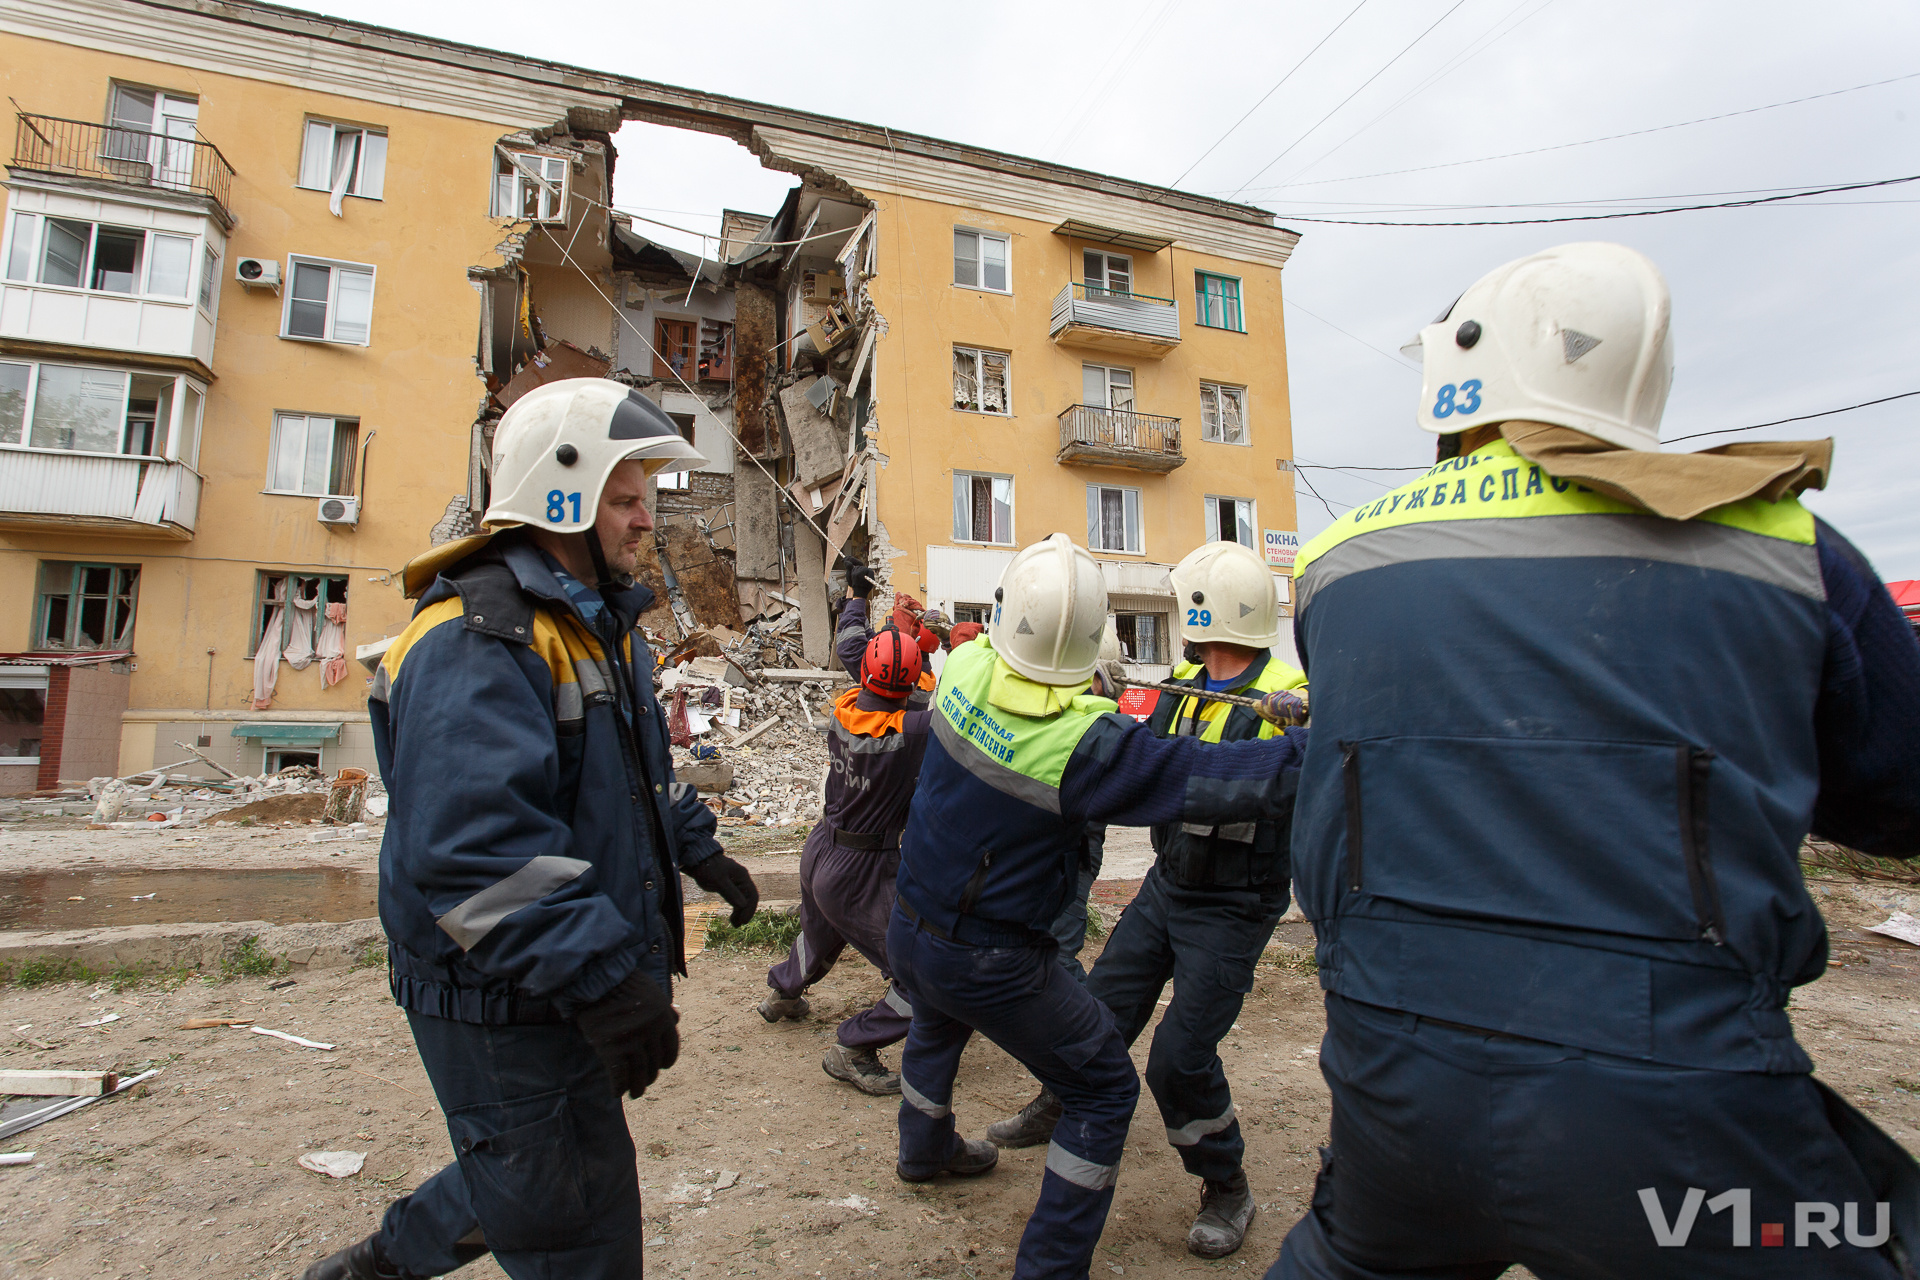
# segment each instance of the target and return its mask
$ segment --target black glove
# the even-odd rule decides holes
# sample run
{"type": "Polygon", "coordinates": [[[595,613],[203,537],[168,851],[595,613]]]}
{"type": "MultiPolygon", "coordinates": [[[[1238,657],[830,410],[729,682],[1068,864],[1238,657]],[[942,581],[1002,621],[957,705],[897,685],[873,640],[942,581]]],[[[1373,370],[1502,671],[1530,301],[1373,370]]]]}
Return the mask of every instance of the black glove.
{"type": "Polygon", "coordinates": [[[747,870],[738,862],[723,854],[716,854],[684,870],[704,890],[718,894],[734,908],[729,921],[735,928],[744,925],[753,917],[759,901],[759,892],[747,870]]]}
{"type": "Polygon", "coordinates": [[[847,592],[852,596],[863,599],[868,597],[876,584],[876,579],[871,568],[861,562],[855,561],[850,564],[846,572],[847,592]]]}
{"type": "Polygon", "coordinates": [[[636,969],[602,999],[581,1008],[572,1019],[606,1067],[618,1094],[625,1093],[637,1100],[662,1070],[671,1067],[679,1054],[678,1016],[662,988],[636,969]]]}

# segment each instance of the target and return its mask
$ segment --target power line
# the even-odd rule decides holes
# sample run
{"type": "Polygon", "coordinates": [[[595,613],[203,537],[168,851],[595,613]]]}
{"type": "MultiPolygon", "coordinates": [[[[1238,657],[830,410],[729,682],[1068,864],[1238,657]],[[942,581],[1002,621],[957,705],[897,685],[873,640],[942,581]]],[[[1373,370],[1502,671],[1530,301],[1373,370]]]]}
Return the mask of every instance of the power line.
{"type": "Polygon", "coordinates": [[[1285,298],[1285,302],[1353,341],[1386,358],[1399,367],[1418,373],[1419,369],[1389,352],[1372,344],[1312,311],[1292,298],[1285,298]]]}
{"type": "Polygon", "coordinates": [[[1368,0],[1362,0],[1297,62],[1251,107],[1223,133],[1173,181],[1166,185],[1173,189],[1230,136],[1268,100],[1366,4],[1368,0]]]}
{"type": "Polygon", "coordinates": [[[1085,100],[1080,110],[1067,126],[1067,130],[1056,145],[1050,136],[1041,152],[1057,159],[1066,150],[1085,127],[1095,110],[1114,88],[1118,77],[1138,56],[1144,43],[1166,20],[1181,0],[1166,0],[1157,14],[1147,19],[1148,8],[1142,8],[1140,17],[1146,20],[1132,44],[1122,56],[1121,49],[1133,31],[1132,26],[1122,35],[1107,63],[1093,82],[1098,86],[1085,100]]]}
{"type": "Polygon", "coordinates": [[[1406,472],[1415,471],[1422,472],[1430,470],[1432,465],[1383,467],[1369,466],[1338,466],[1330,464],[1313,464],[1296,460],[1294,466],[1345,472],[1406,472]]]}
{"type": "Polygon", "coordinates": [[[1244,190],[1315,132],[1357,95],[1369,86],[1430,34],[1460,7],[1466,0],[1457,0],[1439,18],[1352,92],[1252,176],[1234,194],[1244,190]]]}
{"type": "Polygon", "coordinates": [[[1694,433],[1666,440],[1662,444],[1670,444],[1706,436],[1749,431],[1828,416],[1920,395],[1920,389],[1829,410],[1795,416],[1749,426],[1694,433]]]}
{"type": "Polygon", "coordinates": [[[1386,227],[1460,227],[1540,225],[1611,220],[1684,212],[1750,207],[1826,194],[1882,187],[1920,181],[1920,175],[1901,177],[1806,190],[1744,200],[1559,217],[1499,220],[1437,221],[1377,221],[1333,218],[1315,215],[1288,215],[1288,220],[1335,225],[1386,227]]]}
{"type": "MultiPolygon", "coordinates": [[[[1309,491],[1326,509],[1331,519],[1338,519],[1338,513],[1334,511],[1332,505],[1313,485],[1310,480],[1297,470],[1293,473],[1305,484],[1309,491]]],[[[1350,510],[1356,504],[1340,504],[1350,510]]]]}

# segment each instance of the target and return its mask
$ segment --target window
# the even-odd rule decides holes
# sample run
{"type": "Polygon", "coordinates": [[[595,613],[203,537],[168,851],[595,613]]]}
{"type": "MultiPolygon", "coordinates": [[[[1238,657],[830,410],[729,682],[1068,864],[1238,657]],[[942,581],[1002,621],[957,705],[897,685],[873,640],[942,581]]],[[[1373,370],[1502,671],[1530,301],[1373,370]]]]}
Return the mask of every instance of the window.
{"type": "Polygon", "coordinates": [[[496,168],[492,208],[492,216],[544,222],[564,221],[566,186],[570,165],[566,156],[513,153],[510,157],[501,155],[496,168]]]}
{"type": "Polygon", "coordinates": [[[1143,554],[1141,510],[1141,491],[1137,489],[1090,485],[1087,489],[1088,529],[1088,545],[1091,549],[1136,554],[1143,554]]]}
{"type": "Polygon", "coordinates": [[[1246,422],[1245,401],[1246,389],[1203,382],[1200,386],[1202,414],[1202,439],[1207,441],[1239,445],[1250,445],[1246,422]]]}
{"type": "Polygon", "coordinates": [[[287,575],[261,572],[257,575],[256,596],[248,658],[255,656],[263,643],[271,644],[276,650],[285,650],[293,636],[293,628],[298,624],[310,629],[305,638],[310,649],[316,639],[328,604],[347,602],[348,578],[343,576],[287,575]],[[298,608],[287,608],[289,594],[298,608]]]}
{"type": "Polygon", "coordinates": [[[1241,283],[1237,278],[1196,271],[1196,309],[1197,323],[1203,326],[1245,332],[1241,300],[1241,283]]]}
{"type": "Polygon", "coordinates": [[[1131,411],[1135,409],[1133,374],[1131,369],[1088,364],[1083,366],[1083,403],[1093,408],[1131,411]]]}
{"type": "MultiPolygon", "coordinates": [[[[656,479],[656,487],[660,490],[689,490],[691,471],[682,471],[668,475],[659,475],[656,479]]],[[[691,414],[670,412],[666,415],[673,421],[682,436],[691,444],[695,439],[695,417],[691,414]]]]}
{"type": "Polygon", "coordinates": [[[24,441],[28,394],[31,382],[32,366],[24,363],[0,363],[0,444],[19,445],[24,441]]]}
{"type": "Polygon", "coordinates": [[[130,648],[140,566],[53,562],[41,562],[39,574],[39,605],[34,647],[44,650],[118,650],[130,648]]]}
{"type": "Polygon", "coordinates": [[[377,200],[383,198],[387,136],[384,132],[310,119],[305,124],[298,187],[377,200]]]}
{"type": "Polygon", "coordinates": [[[1123,651],[1123,660],[1137,664],[1169,664],[1170,658],[1166,650],[1169,633],[1165,615],[1149,613],[1116,613],[1114,620],[1116,633],[1123,651]]]}
{"type": "Polygon", "coordinates": [[[105,153],[107,159],[148,167],[154,180],[169,186],[190,187],[193,181],[194,145],[197,135],[197,100],[192,97],[130,86],[114,86],[110,103],[105,153]]]}
{"type": "Polygon", "coordinates": [[[1237,542],[1251,549],[1255,547],[1253,532],[1254,528],[1253,505],[1252,501],[1233,498],[1208,496],[1205,500],[1206,524],[1205,541],[1237,542]]]}
{"type": "Polygon", "coordinates": [[[954,408],[961,410],[1010,416],[1009,372],[1010,356],[1004,353],[959,347],[953,348],[954,408]]]}
{"type": "Polygon", "coordinates": [[[734,326],[732,322],[708,319],[701,322],[697,371],[700,379],[725,382],[733,380],[734,326]]]}
{"type": "Polygon", "coordinates": [[[29,673],[17,668],[0,669],[0,763],[17,764],[37,764],[44,735],[45,709],[48,679],[44,672],[29,673]]]}
{"type": "Polygon", "coordinates": [[[266,489],[271,492],[320,496],[353,493],[359,426],[357,420],[310,415],[282,413],[275,415],[266,489]]]}
{"type": "Polygon", "coordinates": [[[20,213],[14,216],[7,265],[7,279],[102,292],[186,300],[190,293],[194,237],[20,213]]]}
{"type": "Polygon", "coordinates": [[[654,376],[660,378],[677,378],[683,381],[690,381],[696,376],[695,357],[696,321],[660,318],[656,322],[654,376]]]}
{"type": "Polygon", "coordinates": [[[291,282],[284,311],[282,337],[326,341],[363,346],[370,345],[370,322],[374,291],[374,267],[364,265],[322,261],[295,257],[291,259],[291,282]]]}
{"type": "Polygon", "coordinates": [[[1009,545],[1013,543],[1013,482],[1012,477],[956,472],[954,476],[954,527],[954,541],[1009,545]]]}
{"type": "Polygon", "coordinates": [[[220,258],[217,252],[210,246],[204,246],[201,278],[199,284],[199,306],[212,317],[215,311],[218,292],[218,273],[220,258]]]}
{"type": "Polygon", "coordinates": [[[955,228],[954,233],[954,285],[1000,292],[1010,292],[1009,262],[1010,258],[1010,240],[1009,236],[955,228]]]}
{"type": "Polygon", "coordinates": [[[1132,294],[1131,260],[1128,256],[1112,254],[1096,250],[1085,250],[1083,254],[1084,278],[1087,296],[1093,298],[1115,295],[1127,296],[1132,294]]]}
{"type": "Polygon", "coordinates": [[[0,362],[0,446],[175,459],[194,465],[202,400],[197,387],[181,378],[90,367],[0,362]],[[180,449],[170,451],[176,403],[183,395],[180,449]]]}
{"type": "Polygon", "coordinates": [[[951,615],[954,623],[974,623],[985,626],[989,621],[993,606],[987,604],[979,604],[955,602],[951,615]]]}

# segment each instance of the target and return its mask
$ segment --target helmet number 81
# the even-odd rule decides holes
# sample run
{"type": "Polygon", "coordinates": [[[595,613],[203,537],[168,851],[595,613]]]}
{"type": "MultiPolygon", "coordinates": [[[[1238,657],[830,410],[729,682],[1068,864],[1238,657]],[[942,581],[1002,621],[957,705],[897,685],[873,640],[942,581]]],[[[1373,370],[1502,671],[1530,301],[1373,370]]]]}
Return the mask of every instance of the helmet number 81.
{"type": "Polygon", "coordinates": [[[571,504],[571,522],[578,523],[581,519],[581,494],[577,492],[566,494],[557,489],[549,492],[546,503],[546,518],[551,523],[558,523],[567,520],[567,504],[571,504]]]}
{"type": "Polygon", "coordinates": [[[1186,623],[1191,626],[1211,626],[1211,612],[1207,609],[1188,609],[1186,623]]]}
{"type": "Polygon", "coordinates": [[[1457,412],[1463,415],[1471,415],[1481,409],[1482,401],[1479,393],[1483,386],[1482,380],[1474,379],[1456,385],[1451,383],[1441,386],[1431,412],[1434,418],[1445,418],[1457,412]]]}

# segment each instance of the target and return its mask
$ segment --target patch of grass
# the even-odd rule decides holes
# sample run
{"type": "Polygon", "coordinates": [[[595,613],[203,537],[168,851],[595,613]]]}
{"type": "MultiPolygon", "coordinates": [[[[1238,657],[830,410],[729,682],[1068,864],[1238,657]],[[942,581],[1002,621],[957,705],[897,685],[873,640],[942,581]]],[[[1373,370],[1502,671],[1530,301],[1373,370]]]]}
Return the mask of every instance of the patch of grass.
{"type": "Polygon", "coordinates": [[[388,961],[388,953],[385,944],[378,941],[368,943],[353,960],[351,970],[358,970],[370,968],[384,968],[388,961]]]}
{"type": "Polygon", "coordinates": [[[32,957],[0,968],[0,979],[8,984],[24,987],[35,987],[69,982],[86,983],[99,981],[102,975],[91,967],[73,957],[32,957]]]}
{"type": "Polygon", "coordinates": [[[1823,840],[1809,839],[1801,846],[1800,857],[1803,873],[1810,876],[1843,876],[1855,879],[1888,882],[1907,885],[1920,885],[1920,867],[1905,859],[1875,857],[1823,840]]]}
{"type": "Polygon", "coordinates": [[[1310,950],[1297,951],[1282,949],[1274,961],[1276,967],[1309,976],[1318,974],[1318,965],[1314,953],[1310,950]]]}
{"type": "Polygon", "coordinates": [[[760,911],[744,925],[736,928],[729,923],[726,917],[718,916],[709,919],[705,945],[718,949],[735,950],[761,948],[779,951],[789,949],[802,930],[799,915],[764,911],[760,911]]]}
{"type": "Polygon", "coordinates": [[[1898,1077],[1892,1077],[1890,1082],[1894,1088],[1911,1094],[1920,1095],[1920,1081],[1898,1077]]]}
{"type": "Polygon", "coordinates": [[[240,941],[233,951],[222,959],[221,968],[223,976],[231,979],[245,977],[270,977],[286,972],[291,967],[286,958],[273,956],[260,947],[257,935],[250,935],[240,941]]]}
{"type": "Polygon", "coordinates": [[[1090,941],[1097,941],[1105,937],[1109,931],[1101,913],[1089,905],[1086,914],[1086,938],[1090,941]]]}

